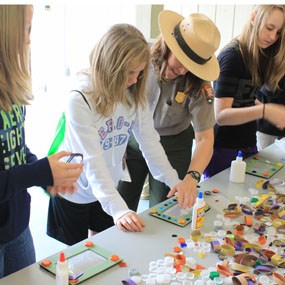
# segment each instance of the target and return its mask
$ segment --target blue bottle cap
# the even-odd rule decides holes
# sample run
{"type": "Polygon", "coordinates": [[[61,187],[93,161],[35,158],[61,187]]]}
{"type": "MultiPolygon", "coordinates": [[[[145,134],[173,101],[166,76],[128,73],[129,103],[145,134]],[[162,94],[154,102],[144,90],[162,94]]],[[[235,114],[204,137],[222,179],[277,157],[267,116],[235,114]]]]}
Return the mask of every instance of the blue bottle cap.
{"type": "Polygon", "coordinates": [[[203,192],[201,190],[198,194],[198,198],[201,199],[203,198],[203,192]]]}
{"type": "Polygon", "coordinates": [[[239,150],[238,153],[237,157],[243,157],[242,153],[243,152],[239,150]]]}

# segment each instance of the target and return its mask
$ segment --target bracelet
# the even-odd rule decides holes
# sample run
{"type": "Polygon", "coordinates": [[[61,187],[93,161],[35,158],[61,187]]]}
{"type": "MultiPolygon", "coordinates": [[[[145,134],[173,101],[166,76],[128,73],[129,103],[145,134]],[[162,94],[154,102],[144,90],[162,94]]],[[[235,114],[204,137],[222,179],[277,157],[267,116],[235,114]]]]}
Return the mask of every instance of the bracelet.
{"type": "Polygon", "coordinates": [[[246,248],[251,249],[253,249],[257,251],[260,251],[262,248],[262,246],[258,244],[254,243],[245,243],[243,249],[248,249],[246,248]]]}
{"type": "Polygon", "coordinates": [[[235,248],[232,245],[228,244],[225,244],[221,245],[221,253],[225,255],[226,256],[234,256],[235,252],[235,248]]]}
{"type": "Polygon", "coordinates": [[[262,115],[262,119],[264,119],[265,115],[265,103],[263,103],[263,110],[262,115]]]}
{"type": "Polygon", "coordinates": [[[248,267],[245,265],[239,263],[233,262],[232,261],[231,268],[232,270],[241,272],[246,273],[248,272],[248,267]]]}
{"type": "Polygon", "coordinates": [[[221,264],[218,264],[217,267],[217,271],[221,274],[227,277],[234,276],[234,275],[230,269],[226,266],[221,264]]]}
{"type": "Polygon", "coordinates": [[[233,256],[233,259],[235,263],[238,263],[244,265],[248,267],[253,267],[256,262],[258,258],[257,256],[250,254],[245,253],[241,253],[233,256]]]}
{"type": "Polygon", "coordinates": [[[273,279],[278,285],[280,284],[284,284],[285,282],[285,277],[284,277],[280,274],[276,272],[273,272],[272,277],[273,275],[273,279]]]}
{"type": "Polygon", "coordinates": [[[243,213],[243,214],[247,215],[251,215],[249,216],[253,215],[253,211],[252,210],[249,206],[245,205],[241,205],[241,209],[243,213]]]}
{"type": "Polygon", "coordinates": [[[254,275],[252,274],[243,273],[241,274],[240,274],[236,276],[232,277],[232,281],[234,285],[241,285],[256,284],[256,280],[254,275]]]}
{"type": "Polygon", "coordinates": [[[259,265],[255,267],[254,268],[254,274],[258,275],[262,274],[266,275],[270,275],[277,269],[276,266],[270,265],[259,265]]]}
{"type": "Polygon", "coordinates": [[[192,231],[190,236],[191,236],[192,241],[196,242],[197,241],[201,239],[202,238],[202,234],[200,230],[195,230],[193,231],[192,231]]]}

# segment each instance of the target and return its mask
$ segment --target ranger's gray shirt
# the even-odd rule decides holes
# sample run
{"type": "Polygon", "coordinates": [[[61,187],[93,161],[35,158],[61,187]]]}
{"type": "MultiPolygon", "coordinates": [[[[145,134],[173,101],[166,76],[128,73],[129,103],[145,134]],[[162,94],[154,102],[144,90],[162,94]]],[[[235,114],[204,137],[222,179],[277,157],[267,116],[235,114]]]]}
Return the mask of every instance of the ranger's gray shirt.
{"type": "Polygon", "coordinates": [[[149,103],[150,109],[153,114],[155,128],[161,136],[174,135],[180,133],[189,127],[191,121],[195,132],[200,132],[213,127],[215,122],[213,103],[209,103],[206,97],[200,93],[190,98],[189,96],[181,94],[176,95],[178,91],[183,92],[184,90],[184,76],[181,76],[174,80],[167,82],[158,82],[154,68],[151,65],[149,77],[147,83],[146,90],[149,103]]]}

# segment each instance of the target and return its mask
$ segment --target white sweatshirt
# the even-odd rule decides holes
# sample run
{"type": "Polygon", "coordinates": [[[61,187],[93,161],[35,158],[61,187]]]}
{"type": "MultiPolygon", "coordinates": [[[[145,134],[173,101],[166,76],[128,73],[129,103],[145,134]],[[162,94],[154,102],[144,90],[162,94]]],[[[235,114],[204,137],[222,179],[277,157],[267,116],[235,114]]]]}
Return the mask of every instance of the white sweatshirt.
{"type": "MultiPolygon", "coordinates": [[[[123,215],[130,211],[122,198],[116,189],[118,183],[122,176],[122,163],[128,141],[129,136],[132,130],[138,142],[151,172],[156,179],[167,184],[171,188],[175,185],[180,182],[176,171],[172,168],[162,147],[159,141],[159,136],[153,126],[153,119],[148,107],[144,109],[140,108],[135,112],[134,108],[127,108],[121,104],[117,104],[113,115],[109,117],[102,117],[96,113],[95,109],[89,107],[81,95],[77,92],[71,92],[65,112],[66,118],[66,129],[64,141],[61,148],[68,151],[83,153],[84,159],[84,170],[78,181],[78,190],[72,194],[66,194],[61,196],[72,202],[82,204],[93,202],[99,200],[105,212],[112,216],[115,222],[123,215]],[[112,131],[112,124],[114,127],[112,131]]],[[[81,75],[80,79],[75,89],[81,91],[88,83],[88,77],[81,75]]],[[[131,99],[131,94],[126,91],[126,95],[131,99]]]]}

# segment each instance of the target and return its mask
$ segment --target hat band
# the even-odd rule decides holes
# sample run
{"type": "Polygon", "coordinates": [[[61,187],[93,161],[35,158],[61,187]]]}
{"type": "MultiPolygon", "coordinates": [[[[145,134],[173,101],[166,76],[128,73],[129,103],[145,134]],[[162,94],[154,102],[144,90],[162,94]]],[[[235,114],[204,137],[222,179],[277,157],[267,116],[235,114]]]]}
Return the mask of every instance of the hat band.
{"type": "Polygon", "coordinates": [[[179,28],[181,21],[174,27],[174,31],[173,33],[176,40],[178,44],[183,51],[190,59],[199,64],[202,65],[209,61],[211,58],[205,59],[201,57],[192,50],[188,45],[184,39],[180,31],[180,28],[179,28]]]}

